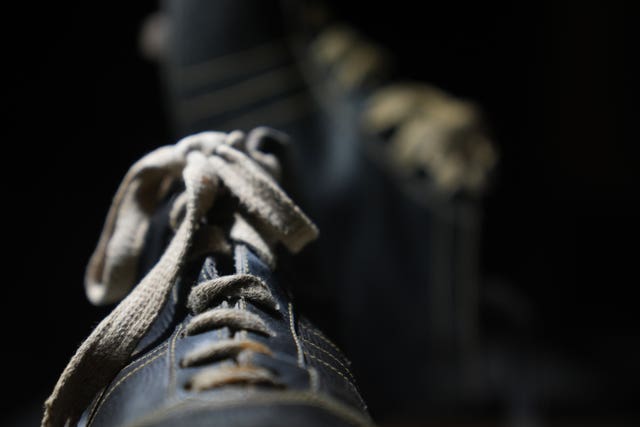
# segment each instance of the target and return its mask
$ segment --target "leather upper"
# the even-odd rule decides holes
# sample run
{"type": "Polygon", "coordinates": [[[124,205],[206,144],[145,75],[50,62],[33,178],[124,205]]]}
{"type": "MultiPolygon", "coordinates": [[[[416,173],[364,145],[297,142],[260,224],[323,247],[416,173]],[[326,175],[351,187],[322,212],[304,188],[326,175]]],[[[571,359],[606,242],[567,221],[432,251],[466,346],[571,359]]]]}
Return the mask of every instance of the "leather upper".
{"type": "Polygon", "coordinates": [[[204,369],[216,363],[234,363],[228,360],[187,368],[180,367],[180,360],[190,351],[206,343],[228,338],[231,331],[224,327],[189,336],[183,334],[185,326],[192,316],[186,308],[186,298],[191,287],[218,276],[215,256],[208,256],[193,263],[201,265],[200,271],[189,267],[174,287],[171,297],[149,333],[141,343],[131,363],[121,371],[94,401],[84,414],[80,424],[95,427],[129,425],[181,425],[188,419],[188,425],[218,425],[207,420],[224,420],[223,425],[255,425],[256,419],[264,420],[266,425],[278,425],[288,419],[308,419],[311,425],[365,425],[370,423],[365,404],[360,396],[349,368],[350,363],[335,345],[308,321],[298,316],[288,294],[278,282],[282,279],[272,272],[248,246],[239,244],[235,248],[235,272],[256,275],[265,281],[278,304],[277,312],[269,312],[245,300],[222,302],[231,305],[235,304],[260,316],[275,334],[270,337],[247,331],[235,332],[267,346],[272,355],[253,354],[251,362],[274,373],[282,387],[251,385],[225,386],[197,392],[186,388],[189,379],[200,369],[204,369]],[[270,421],[270,417],[276,417],[278,421],[270,421]]]}

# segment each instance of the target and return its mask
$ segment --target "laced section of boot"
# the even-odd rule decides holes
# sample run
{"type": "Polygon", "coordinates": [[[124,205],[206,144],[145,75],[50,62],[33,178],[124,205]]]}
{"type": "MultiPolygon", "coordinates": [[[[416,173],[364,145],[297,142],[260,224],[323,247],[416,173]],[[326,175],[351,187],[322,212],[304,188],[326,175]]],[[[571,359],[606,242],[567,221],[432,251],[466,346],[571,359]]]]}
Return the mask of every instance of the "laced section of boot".
{"type": "MultiPolygon", "coordinates": [[[[260,278],[249,274],[235,274],[235,275],[219,277],[202,283],[192,289],[190,293],[187,306],[195,315],[186,326],[185,335],[192,335],[225,326],[234,331],[250,331],[267,336],[274,336],[273,332],[258,315],[243,309],[220,307],[208,310],[208,307],[222,298],[236,298],[250,301],[276,313],[279,307],[267,286],[260,278]]],[[[198,371],[185,386],[189,389],[199,391],[229,384],[247,383],[280,386],[280,382],[268,370],[255,366],[251,362],[251,355],[257,353],[271,355],[269,348],[263,344],[247,338],[231,337],[220,341],[208,343],[186,354],[179,364],[184,368],[201,365],[225,359],[234,359],[236,366],[221,365],[198,371]]]]}
{"type": "MultiPolygon", "coordinates": [[[[292,252],[297,252],[318,235],[316,227],[279,187],[274,179],[280,174],[277,157],[263,151],[262,142],[275,136],[271,130],[256,129],[247,136],[240,132],[224,133],[207,132],[187,137],[174,146],[161,147],[134,164],[125,177],[115,196],[97,247],[89,263],[85,280],[88,298],[95,304],[107,304],[122,300],[108,316],[98,325],[73,356],[46,402],[42,426],[60,426],[76,423],[82,412],[99,391],[128,363],[135,348],[157,318],[187,259],[200,243],[196,236],[211,235],[221,248],[221,230],[205,223],[204,219],[222,193],[232,195],[239,203],[239,211],[229,236],[254,247],[272,263],[276,262],[271,249],[279,242],[292,252]],[[156,264],[139,283],[135,283],[138,262],[152,215],[177,181],[183,181],[185,189],[171,221],[177,228],[170,243],[156,264]],[[212,233],[198,233],[206,229],[212,233]]],[[[188,304],[196,314],[186,331],[194,334],[220,324],[267,334],[271,333],[262,320],[248,312],[229,309],[205,310],[212,300],[226,294],[249,298],[268,306],[275,304],[268,290],[250,275],[231,275],[195,287],[188,304]]],[[[269,381],[269,373],[240,364],[233,370],[215,370],[193,378],[191,386],[197,390],[225,383],[269,381]]],[[[227,354],[242,359],[243,350],[268,353],[268,349],[256,342],[238,340],[232,344],[224,341],[190,354],[183,363],[196,364],[227,354]]]]}

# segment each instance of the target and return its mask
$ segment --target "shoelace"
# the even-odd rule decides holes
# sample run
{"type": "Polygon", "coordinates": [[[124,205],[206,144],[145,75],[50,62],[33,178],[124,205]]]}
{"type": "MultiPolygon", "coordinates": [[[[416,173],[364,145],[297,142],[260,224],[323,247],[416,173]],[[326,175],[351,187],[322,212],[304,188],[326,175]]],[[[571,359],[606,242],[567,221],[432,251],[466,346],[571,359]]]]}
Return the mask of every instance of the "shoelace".
{"type": "MultiPolygon", "coordinates": [[[[269,336],[275,334],[258,315],[243,309],[222,307],[207,309],[210,305],[222,297],[231,298],[240,298],[274,311],[279,308],[268,287],[259,277],[248,274],[237,274],[233,275],[218,277],[200,284],[191,290],[187,306],[195,315],[186,326],[185,335],[193,335],[219,327],[225,326],[235,331],[250,331],[269,336]]],[[[198,391],[232,383],[264,383],[279,386],[277,379],[267,370],[253,365],[250,361],[252,354],[259,353],[270,355],[271,351],[263,344],[251,339],[231,337],[220,341],[209,343],[186,354],[180,362],[181,367],[191,367],[223,359],[232,358],[236,361],[235,365],[220,365],[197,372],[187,384],[187,388],[198,391]]]]}
{"type": "Polygon", "coordinates": [[[367,100],[363,115],[363,124],[370,133],[382,134],[395,130],[383,152],[383,157],[387,159],[407,176],[421,170],[427,173],[433,178],[437,189],[445,193],[453,193],[460,190],[477,193],[484,189],[490,171],[496,163],[497,154],[490,140],[483,134],[479,112],[473,104],[455,98],[429,85],[417,83],[400,83],[386,86],[375,91],[367,100]]]}
{"type": "Polygon", "coordinates": [[[388,164],[400,175],[411,177],[422,171],[432,177],[436,189],[445,194],[452,194],[460,190],[479,194],[486,184],[489,173],[497,161],[497,153],[490,140],[483,134],[479,111],[473,104],[456,98],[428,84],[406,82],[402,83],[382,84],[389,68],[387,54],[381,49],[347,26],[337,25],[328,28],[318,35],[309,49],[314,61],[330,69],[333,77],[348,92],[366,91],[376,88],[366,98],[362,116],[363,129],[371,134],[383,135],[394,131],[387,144],[375,153],[383,163],[388,164]]]}
{"type": "MultiPolygon", "coordinates": [[[[260,143],[268,130],[258,128],[246,137],[240,132],[224,133],[206,132],[185,138],[175,145],[162,147],[149,154],[132,166],[114,197],[99,243],[89,263],[86,278],[87,295],[92,302],[98,304],[112,303],[124,298],[120,303],[94,330],[78,349],[63,372],[45,406],[42,426],[60,426],[76,422],[93,397],[127,364],[137,344],[153,324],[179,275],[194,240],[194,235],[203,225],[201,220],[213,205],[220,187],[224,186],[239,202],[245,213],[238,216],[230,237],[252,244],[273,263],[270,247],[279,242],[295,253],[318,235],[316,227],[275,183],[273,176],[278,174],[279,164],[276,157],[261,151],[260,143]],[[136,268],[151,216],[174,182],[180,179],[184,182],[184,214],[170,243],[157,263],[135,287],[136,268]]],[[[272,300],[255,279],[242,276],[231,276],[207,284],[193,293],[189,304],[198,315],[191,320],[188,330],[192,333],[221,321],[236,322],[238,327],[257,330],[264,326],[247,312],[241,315],[219,309],[204,312],[202,302],[231,289],[262,300],[269,304],[272,300]]],[[[247,381],[267,379],[268,373],[238,368],[236,373],[220,371],[194,378],[193,388],[206,388],[244,375],[247,381]]],[[[223,343],[217,348],[210,347],[201,354],[191,354],[184,363],[198,363],[213,354],[240,352],[242,347],[262,351],[258,343],[223,343]]]]}

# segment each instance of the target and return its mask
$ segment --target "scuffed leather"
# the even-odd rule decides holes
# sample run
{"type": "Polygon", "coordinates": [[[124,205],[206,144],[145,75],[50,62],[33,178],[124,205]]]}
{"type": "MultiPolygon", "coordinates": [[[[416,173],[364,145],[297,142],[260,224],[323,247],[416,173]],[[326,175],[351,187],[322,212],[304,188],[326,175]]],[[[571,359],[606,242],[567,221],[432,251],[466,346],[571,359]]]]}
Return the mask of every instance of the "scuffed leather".
{"type": "MultiPolygon", "coordinates": [[[[130,364],[119,373],[85,413],[79,425],[102,427],[128,425],[214,425],[235,426],[264,425],[297,425],[303,422],[308,426],[341,425],[367,425],[370,421],[349,369],[349,362],[329,340],[307,320],[298,318],[289,296],[278,282],[279,278],[246,246],[237,246],[235,261],[240,273],[249,273],[261,277],[269,287],[278,305],[278,313],[271,313],[244,301],[236,304],[245,304],[244,308],[258,314],[275,333],[274,337],[265,337],[256,333],[243,331],[249,338],[265,344],[273,352],[271,356],[256,354],[251,362],[275,373],[283,388],[263,386],[227,386],[199,392],[188,390],[185,386],[194,373],[214,364],[185,368],[180,367],[180,361],[188,351],[205,343],[222,339],[228,336],[229,330],[225,327],[190,336],[181,333],[192,316],[183,309],[188,292],[192,286],[217,276],[215,259],[211,255],[200,262],[200,271],[196,274],[188,269],[175,286],[171,297],[152,329],[153,337],[142,346],[140,352],[130,364]]],[[[232,363],[227,360],[213,363],[232,363]]]]}

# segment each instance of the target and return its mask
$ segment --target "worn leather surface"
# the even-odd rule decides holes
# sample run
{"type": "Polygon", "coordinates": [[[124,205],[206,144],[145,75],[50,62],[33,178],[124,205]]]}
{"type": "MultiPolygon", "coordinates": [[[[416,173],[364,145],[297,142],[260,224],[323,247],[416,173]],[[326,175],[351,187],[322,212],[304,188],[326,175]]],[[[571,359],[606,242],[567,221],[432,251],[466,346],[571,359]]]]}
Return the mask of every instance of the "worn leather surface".
{"type": "MultiPolygon", "coordinates": [[[[190,287],[218,276],[215,257],[209,256],[194,263],[202,265],[196,276],[194,268],[187,268],[184,275],[175,285],[170,299],[149,335],[130,364],[119,373],[85,413],[80,424],[98,427],[129,425],[220,425],[239,426],[258,425],[294,425],[304,423],[308,425],[365,425],[370,422],[349,367],[349,362],[333,343],[310,323],[297,315],[289,295],[279,283],[279,279],[247,246],[238,245],[234,251],[237,272],[257,275],[267,283],[279,306],[277,313],[267,312],[245,300],[229,301],[259,315],[276,334],[272,338],[245,331],[239,332],[269,347],[273,354],[269,356],[256,353],[251,363],[272,370],[283,385],[282,389],[265,386],[227,386],[200,392],[189,390],[185,386],[194,373],[214,364],[185,368],[180,367],[180,360],[191,350],[208,342],[213,342],[228,337],[230,331],[225,327],[190,336],[181,334],[192,315],[183,309],[190,287]]],[[[213,363],[233,363],[225,360],[213,363]]]]}
{"type": "Polygon", "coordinates": [[[240,401],[235,404],[230,402],[220,408],[213,408],[196,404],[186,405],[171,410],[170,415],[158,414],[159,418],[152,417],[148,420],[142,420],[139,426],[167,427],[178,425],[186,425],[196,427],[222,426],[227,427],[251,427],[255,426],[266,427],[297,426],[320,427],[333,426],[338,427],[358,425],[359,421],[342,412],[338,409],[323,406],[320,402],[310,401],[306,402],[302,399],[282,393],[275,393],[270,396],[257,396],[240,401]],[[238,404],[243,410],[238,410],[238,404]]]}

